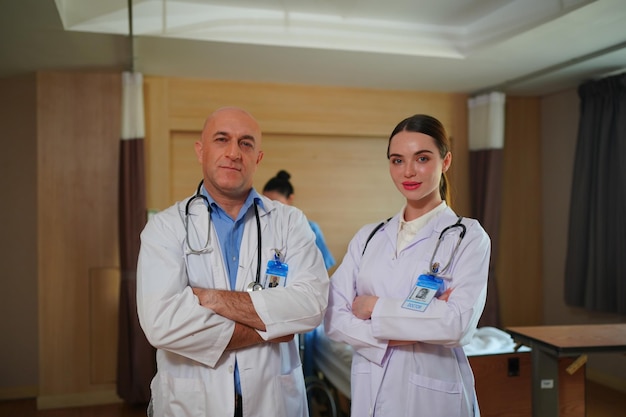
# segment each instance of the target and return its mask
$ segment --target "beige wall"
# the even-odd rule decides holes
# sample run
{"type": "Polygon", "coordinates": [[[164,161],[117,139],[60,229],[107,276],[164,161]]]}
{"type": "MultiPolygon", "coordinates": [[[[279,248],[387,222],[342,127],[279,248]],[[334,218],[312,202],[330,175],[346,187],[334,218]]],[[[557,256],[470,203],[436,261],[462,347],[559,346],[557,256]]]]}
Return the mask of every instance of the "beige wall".
{"type": "Polygon", "coordinates": [[[80,404],[116,399],[115,390],[117,335],[117,300],[119,291],[118,204],[119,143],[121,120],[121,77],[120,73],[43,72],[37,74],[37,179],[38,201],[39,379],[38,405],[43,408],[80,404]]]}
{"type": "Polygon", "coordinates": [[[162,209],[194,192],[201,175],[200,166],[194,155],[193,144],[199,137],[205,117],[216,108],[227,105],[241,106],[251,112],[260,122],[263,132],[263,147],[265,155],[258,169],[254,184],[258,191],[280,168],[290,171],[296,192],[296,205],[321,226],[330,249],[337,261],[341,261],[350,239],[363,224],[380,221],[398,212],[404,201],[389,179],[386,151],[388,135],[400,120],[415,113],[428,113],[440,118],[454,139],[453,150],[455,156],[450,175],[455,197],[454,207],[465,216],[468,212],[468,186],[456,186],[456,179],[461,184],[467,181],[466,95],[459,94],[394,91],[250,83],[234,83],[204,80],[146,77],[145,97],[148,116],[146,137],[148,161],[148,203],[151,209],[162,209]]]}
{"type": "MultiPolygon", "coordinates": [[[[8,151],[1,156],[3,194],[16,204],[5,204],[0,210],[12,222],[4,222],[0,256],[4,267],[0,288],[5,299],[1,306],[0,329],[10,342],[0,347],[0,396],[13,398],[39,390],[42,406],[114,401],[115,315],[117,268],[116,228],[117,144],[119,129],[118,75],[55,73],[2,81],[2,119],[8,151]],[[87,220],[79,217],[96,206],[87,220]],[[84,243],[86,235],[97,243],[84,243]]],[[[161,209],[193,191],[201,174],[191,149],[208,111],[225,104],[245,106],[262,122],[267,154],[254,184],[258,188],[280,168],[292,172],[298,206],[321,225],[339,262],[350,237],[364,222],[376,221],[396,212],[401,204],[386,171],[385,149],[388,133],[402,117],[419,112],[432,113],[444,122],[453,138],[454,161],[451,176],[455,197],[454,206],[460,214],[469,215],[466,95],[239,83],[146,77],[148,199],[150,208],[161,209]]],[[[498,275],[503,325],[544,324],[617,321],[621,318],[584,313],[564,306],[560,295],[565,241],[564,233],[575,138],[577,106],[575,93],[568,92],[544,98],[507,98],[507,148],[505,152],[502,229],[498,275]],[[526,302],[536,294],[544,294],[543,304],[526,302]]],[[[587,370],[600,369],[603,380],[617,381],[599,360],[587,370]]],[[[623,372],[621,357],[615,369],[623,372]]]]}
{"type": "MultiPolygon", "coordinates": [[[[23,85],[14,78],[2,82],[2,107],[10,109],[3,124],[15,142],[3,156],[5,196],[23,205],[6,205],[2,209],[9,221],[1,255],[7,278],[2,280],[3,293],[13,297],[2,305],[7,310],[0,322],[11,342],[3,345],[1,398],[38,395],[38,406],[45,408],[115,401],[115,374],[117,282],[119,278],[117,244],[117,154],[119,146],[120,74],[60,72],[42,72],[28,78],[23,85]]],[[[401,118],[421,111],[440,117],[454,137],[454,150],[458,152],[450,177],[463,180],[467,165],[465,95],[217,82],[202,80],[157,79],[147,77],[146,88],[148,172],[150,208],[164,208],[177,197],[175,185],[187,174],[169,165],[192,145],[208,111],[225,104],[240,105],[255,113],[266,133],[269,156],[257,181],[263,182],[279,168],[292,169],[300,191],[300,204],[326,226],[336,256],[340,259],[348,239],[364,221],[376,221],[393,213],[400,207],[390,199],[394,192],[387,178],[385,154],[387,134],[401,118]],[[350,161],[352,168],[344,171],[348,191],[341,196],[362,219],[337,204],[334,211],[343,217],[326,216],[321,198],[328,198],[328,184],[336,180],[329,170],[350,161]],[[305,172],[300,164],[290,165],[296,153],[308,164],[305,172]],[[350,177],[352,170],[365,170],[364,176],[350,177]],[[322,182],[311,179],[316,176],[330,175],[322,182]],[[345,240],[331,237],[337,231],[345,240]],[[345,225],[348,218],[355,223],[352,227],[345,225]],[[335,162],[328,166],[327,155],[335,162]]],[[[467,187],[459,187],[455,196],[458,209],[467,213],[467,187]]],[[[200,173],[193,169],[189,190],[193,190],[200,173]]]]}
{"type": "Polygon", "coordinates": [[[119,289],[119,273],[117,225],[117,184],[121,99],[121,78],[119,73],[40,72],[33,75],[2,80],[0,97],[4,146],[0,161],[3,171],[1,182],[4,201],[0,254],[3,274],[0,284],[3,301],[0,305],[0,329],[3,335],[0,350],[0,398],[36,397],[41,408],[116,400],[115,389],[117,322],[117,300],[119,289]]]}
{"type": "Polygon", "coordinates": [[[541,294],[542,283],[541,264],[541,199],[538,193],[541,187],[540,140],[540,125],[539,100],[535,98],[506,97],[505,132],[505,144],[503,154],[502,207],[499,242],[496,266],[496,274],[499,288],[501,320],[502,326],[537,325],[542,324],[542,312],[541,303],[536,294],[541,294]]]}
{"type": "MultiPolygon", "coordinates": [[[[385,152],[389,133],[402,118],[415,113],[429,113],[441,119],[452,138],[454,158],[450,174],[454,197],[453,205],[459,214],[469,217],[469,174],[467,136],[467,107],[465,95],[422,92],[411,92],[249,83],[234,83],[205,80],[146,77],[146,85],[148,177],[148,204],[153,209],[162,209],[193,192],[200,178],[200,167],[193,153],[193,146],[207,113],[223,105],[238,105],[247,109],[258,118],[264,131],[265,156],[258,170],[255,185],[258,189],[281,168],[292,173],[297,195],[297,205],[312,219],[320,223],[335,258],[340,261],[352,236],[364,224],[378,221],[396,213],[404,202],[389,180],[385,152]]],[[[542,324],[542,304],[525,302],[541,292],[541,198],[536,195],[541,188],[540,131],[540,102],[538,98],[507,98],[501,229],[497,275],[503,326],[542,324]]]]}

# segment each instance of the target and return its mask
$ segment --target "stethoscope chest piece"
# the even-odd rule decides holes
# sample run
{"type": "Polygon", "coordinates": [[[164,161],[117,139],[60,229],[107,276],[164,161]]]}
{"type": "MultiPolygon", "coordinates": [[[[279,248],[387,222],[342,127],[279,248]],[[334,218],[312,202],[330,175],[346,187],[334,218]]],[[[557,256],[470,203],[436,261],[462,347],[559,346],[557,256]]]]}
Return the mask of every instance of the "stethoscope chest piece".
{"type": "Polygon", "coordinates": [[[263,290],[263,286],[259,283],[255,282],[252,282],[248,284],[247,289],[248,292],[263,290]]]}

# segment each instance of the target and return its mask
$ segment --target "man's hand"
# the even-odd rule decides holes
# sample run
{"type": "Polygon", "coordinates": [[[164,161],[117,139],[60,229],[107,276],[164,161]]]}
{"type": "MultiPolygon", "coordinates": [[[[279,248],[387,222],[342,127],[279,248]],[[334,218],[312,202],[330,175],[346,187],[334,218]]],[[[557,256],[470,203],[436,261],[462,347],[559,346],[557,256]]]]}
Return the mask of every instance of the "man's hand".
{"type": "Polygon", "coordinates": [[[387,343],[389,347],[394,346],[402,346],[415,344],[418,342],[414,341],[405,341],[391,340],[387,343]]]}
{"type": "Polygon", "coordinates": [[[195,295],[198,297],[200,305],[213,311],[221,316],[243,324],[254,329],[262,331],[266,331],[266,326],[260,318],[257,313],[248,292],[243,292],[224,290],[197,288],[192,288],[195,295]]]}
{"type": "Polygon", "coordinates": [[[273,339],[270,339],[266,342],[271,343],[278,343],[289,342],[294,339],[294,334],[289,334],[291,335],[287,335],[273,339]]]}
{"type": "Polygon", "coordinates": [[[193,293],[198,297],[200,305],[207,308],[211,309],[214,302],[213,295],[213,291],[209,289],[200,288],[196,287],[192,287],[193,293]]]}
{"type": "Polygon", "coordinates": [[[295,338],[293,334],[271,339],[266,341],[260,336],[256,330],[242,324],[236,322],[233,334],[225,350],[234,350],[243,348],[263,343],[277,343],[288,342],[295,338]]]}
{"type": "Polygon", "coordinates": [[[439,299],[439,300],[447,302],[451,293],[453,290],[453,288],[448,288],[438,297],[436,298],[439,299]]]}

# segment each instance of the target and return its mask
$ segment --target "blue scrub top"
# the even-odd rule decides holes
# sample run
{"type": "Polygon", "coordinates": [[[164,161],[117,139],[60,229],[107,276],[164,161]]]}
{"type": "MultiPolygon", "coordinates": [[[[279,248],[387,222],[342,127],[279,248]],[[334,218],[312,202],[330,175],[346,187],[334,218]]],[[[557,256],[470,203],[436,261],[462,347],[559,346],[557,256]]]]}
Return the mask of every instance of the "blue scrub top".
{"type": "Polygon", "coordinates": [[[326,244],[320,227],[315,222],[309,221],[309,224],[315,235],[316,239],[316,244],[322,254],[324,261],[326,269],[330,269],[336,262],[334,258],[328,248],[326,244]]]}

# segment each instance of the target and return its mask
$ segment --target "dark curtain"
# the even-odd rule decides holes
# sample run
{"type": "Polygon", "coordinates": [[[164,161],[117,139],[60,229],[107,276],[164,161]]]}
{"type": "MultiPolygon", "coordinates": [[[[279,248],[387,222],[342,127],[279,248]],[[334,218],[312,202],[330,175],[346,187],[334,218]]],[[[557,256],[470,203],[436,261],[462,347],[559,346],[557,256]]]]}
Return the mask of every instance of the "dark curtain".
{"type": "Polygon", "coordinates": [[[156,371],[155,349],[148,343],[138,321],[136,301],[136,272],[140,243],[140,234],[146,222],[147,215],[145,187],[144,142],[143,137],[135,137],[138,134],[143,136],[143,126],[133,126],[143,122],[142,87],[142,78],[140,74],[124,73],[123,110],[123,129],[120,147],[119,222],[121,279],[119,313],[117,393],[125,402],[132,404],[147,404],[150,398],[150,382],[156,371]]]}
{"type": "Polygon", "coordinates": [[[487,326],[500,327],[500,312],[497,279],[495,272],[495,265],[498,254],[498,242],[501,205],[502,169],[503,149],[487,149],[470,151],[471,202],[472,216],[480,222],[491,239],[491,256],[489,270],[486,305],[478,325],[480,327],[487,326]]]}
{"type": "Polygon", "coordinates": [[[493,92],[477,96],[468,100],[469,116],[469,163],[471,216],[479,221],[491,239],[491,253],[488,276],[486,304],[478,324],[479,327],[489,326],[498,328],[501,326],[498,288],[495,267],[498,256],[498,249],[501,203],[503,149],[505,140],[505,93],[493,92]]]}
{"type": "Polygon", "coordinates": [[[564,285],[565,303],[571,306],[597,311],[626,314],[626,73],[596,81],[587,82],[579,87],[580,113],[578,136],[572,184],[567,252],[564,285]]]}

